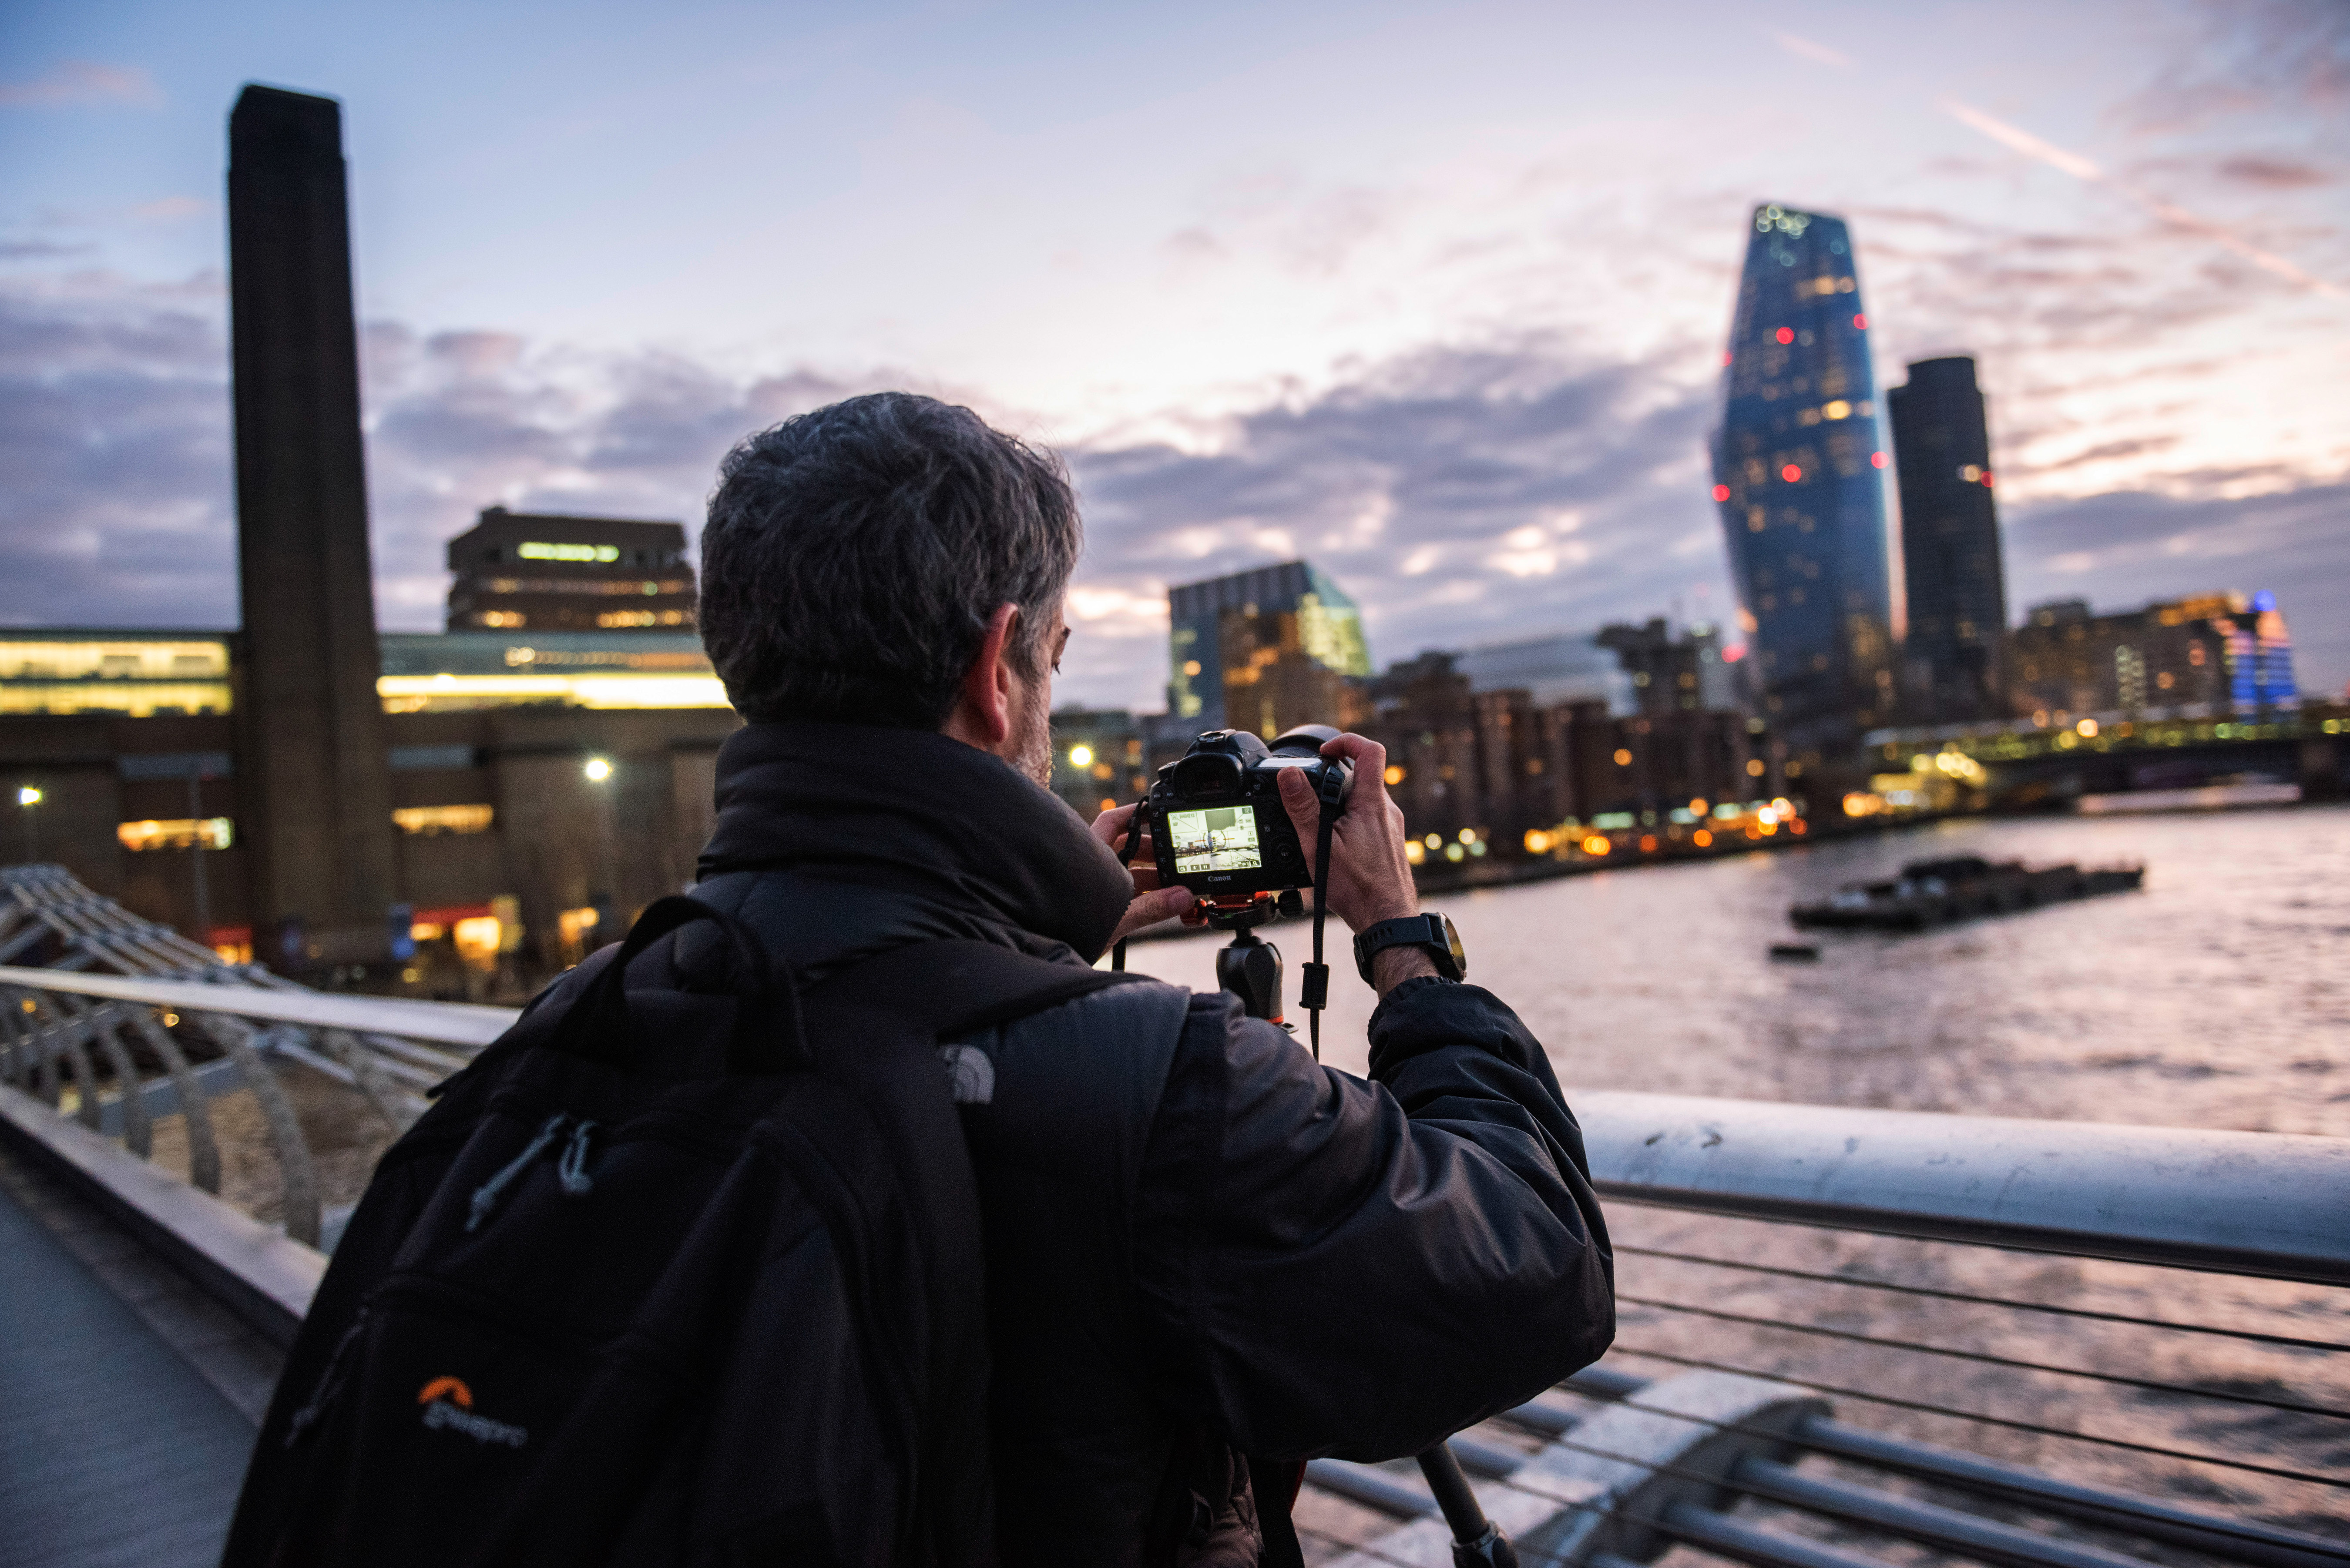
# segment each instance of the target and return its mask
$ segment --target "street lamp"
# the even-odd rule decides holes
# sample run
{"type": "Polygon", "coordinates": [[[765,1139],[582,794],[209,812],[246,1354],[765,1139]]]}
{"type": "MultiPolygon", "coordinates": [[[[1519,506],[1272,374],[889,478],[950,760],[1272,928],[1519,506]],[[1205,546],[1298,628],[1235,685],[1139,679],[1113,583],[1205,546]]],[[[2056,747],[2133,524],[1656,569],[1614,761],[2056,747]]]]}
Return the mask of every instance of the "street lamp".
{"type": "Polygon", "coordinates": [[[27,846],[28,861],[36,862],[40,859],[36,816],[32,808],[39,804],[44,798],[43,791],[32,785],[22,785],[16,792],[16,800],[24,825],[27,846]]]}
{"type": "MultiPolygon", "coordinates": [[[[598,845],[605,885],[602,898],[616,909],[619,904],[616,807],[611,788],[599,789],[597,814],[598,845]]],[[[584,778],[598,786],[608,784],[614,775],[614,765],[608,757],[591,754],[583,764],[584,778]]],[[[613,940],[614,932],[601,929],[598,933],[598,940],[613,940]]],[[[596,904],[595,891],[591,890],[590,904],[596,904]]]]}

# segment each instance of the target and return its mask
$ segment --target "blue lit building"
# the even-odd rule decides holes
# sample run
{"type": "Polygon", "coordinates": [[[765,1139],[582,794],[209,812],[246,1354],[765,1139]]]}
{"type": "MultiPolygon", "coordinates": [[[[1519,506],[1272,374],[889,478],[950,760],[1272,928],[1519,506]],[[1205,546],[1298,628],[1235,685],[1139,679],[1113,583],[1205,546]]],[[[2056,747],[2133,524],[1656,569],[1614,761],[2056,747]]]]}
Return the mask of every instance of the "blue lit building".
{"type": "Polygon", "coordinates": [[[1772,731],[1788,747],[1791,774],[1840,758],[1865,731],[1888,722],[1893,704],[1887,527],[1881,472],[1886,464],[1864,308],[1849,233],[1841,219],[1768,204],[1755,210],[1723,374],[1723,419],[1711,438],[1714,486],[1761,703],[1772,731]]]}

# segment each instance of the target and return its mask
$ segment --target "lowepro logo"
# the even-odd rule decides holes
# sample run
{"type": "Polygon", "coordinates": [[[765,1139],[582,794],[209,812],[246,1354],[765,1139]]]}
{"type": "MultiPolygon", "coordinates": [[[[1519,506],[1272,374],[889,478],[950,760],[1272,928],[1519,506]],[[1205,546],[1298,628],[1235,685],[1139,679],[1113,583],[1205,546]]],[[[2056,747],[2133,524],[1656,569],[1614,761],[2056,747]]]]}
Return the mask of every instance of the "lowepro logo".
{"type": "Polygon", "coordinates": [[[422,1424],[429,1429],[447,1429],[460,1432],[484,1444],[497,1443],[519,1449],[527,1441],[527,1429],[474,1414],[473,1392],[462,1379],[445,1376],[431,1379],[419,1393],[418,1401],[422,1407],[422,1424]]]}

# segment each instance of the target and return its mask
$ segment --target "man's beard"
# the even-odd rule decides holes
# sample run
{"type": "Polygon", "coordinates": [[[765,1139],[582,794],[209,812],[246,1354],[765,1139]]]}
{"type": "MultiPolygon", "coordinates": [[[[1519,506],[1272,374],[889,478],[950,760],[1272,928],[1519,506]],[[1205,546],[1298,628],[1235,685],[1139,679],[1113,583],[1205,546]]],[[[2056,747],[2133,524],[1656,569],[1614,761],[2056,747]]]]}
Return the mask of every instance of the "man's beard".
{"type": "Polygon", "coordinates": [[[1050,717],[1050,682],[1040,680],[1026,685],[1019,710],[1014,716],[1018,746],[1008,760],[1014,768],[1049,790],[1053,773],[1053,748],[1050,717]]]}

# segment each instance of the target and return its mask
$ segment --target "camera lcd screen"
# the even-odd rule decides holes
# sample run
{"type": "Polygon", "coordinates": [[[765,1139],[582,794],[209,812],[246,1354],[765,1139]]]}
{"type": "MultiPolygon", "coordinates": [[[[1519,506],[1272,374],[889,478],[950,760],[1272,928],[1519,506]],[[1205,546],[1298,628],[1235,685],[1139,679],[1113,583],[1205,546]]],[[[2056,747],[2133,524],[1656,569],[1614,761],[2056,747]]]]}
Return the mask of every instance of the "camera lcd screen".
{"type": "Polygon", "coordinates": [[[1178,875],[1259,868],[1263,865],[1253,806],[1245,805],[1168,812],[1166,818],[1178,875]]]}

